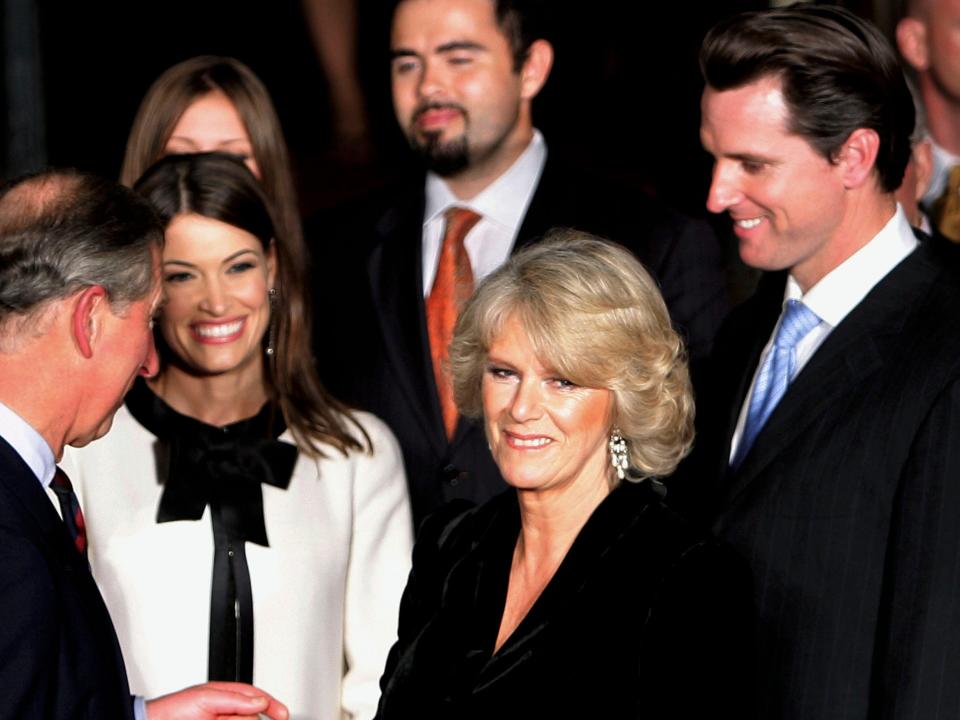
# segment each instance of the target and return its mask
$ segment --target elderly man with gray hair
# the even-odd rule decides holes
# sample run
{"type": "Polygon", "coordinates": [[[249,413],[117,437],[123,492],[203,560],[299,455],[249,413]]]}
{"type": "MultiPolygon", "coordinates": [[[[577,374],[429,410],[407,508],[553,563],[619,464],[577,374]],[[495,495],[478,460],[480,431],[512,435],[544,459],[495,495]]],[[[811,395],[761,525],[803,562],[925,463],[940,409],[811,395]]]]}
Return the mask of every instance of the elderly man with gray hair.
{"type": "Polygon", "coordinates": [[[105,434],[124,395],[137,376],[156,373],[158,362],[151,331],[153,315],[161,301],[159,258],[163,240],[161,227],[147,203],[116,183],[72,171],[52,171],[15,181],[0,190],[0,618],[0,718],[178,719],[211,720],[219,716],[287,718],[287,709],[260,689],[236,683],[210,683],[147,702],[130,696],[123,661],[109,616],[85,560],[86,538],[82,514],[68,479],[56,466],[65,445],[83,445],[105,434]]]}

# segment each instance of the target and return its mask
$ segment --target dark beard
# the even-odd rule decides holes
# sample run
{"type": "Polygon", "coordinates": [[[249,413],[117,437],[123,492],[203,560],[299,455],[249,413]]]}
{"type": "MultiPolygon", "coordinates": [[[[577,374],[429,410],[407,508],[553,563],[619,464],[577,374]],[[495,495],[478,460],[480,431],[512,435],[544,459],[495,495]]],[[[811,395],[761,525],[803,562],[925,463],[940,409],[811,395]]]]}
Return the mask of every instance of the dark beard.
{"type": "Polygon", "coordinates": [[[427,136],[422,140],[412,136],[410,143],[411,147],[423,161],[428,169],[443,177],[447,177],[457,174],[468,166],[470,161],[466,137],[462,136],[446,143],[440,140],[439,134],[432,134],[427,136]]]}

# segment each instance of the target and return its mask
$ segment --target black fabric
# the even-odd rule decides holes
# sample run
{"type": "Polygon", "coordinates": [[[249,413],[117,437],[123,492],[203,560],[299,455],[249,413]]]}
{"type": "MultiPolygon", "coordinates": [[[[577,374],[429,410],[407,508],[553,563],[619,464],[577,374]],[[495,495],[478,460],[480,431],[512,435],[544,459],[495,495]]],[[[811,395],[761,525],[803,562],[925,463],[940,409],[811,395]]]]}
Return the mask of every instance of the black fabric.
{"type": "Polygon", "coordinates": [[[252,592],[244,545],[247,540],[268,547],[263,513],[262,482],[287,489],[299,453],[295,445],[275,439],[286,430],[281,412],[268,402],[256,416],[223,427],[215,427],[176,412],[151,391],[141,378],[127,395],[126,404],[135,419],[159,439],[161,446],[158,474],[164,484],[156,522],[201,519],[205,508],[209,504],[214,543],[214,561],[212,577],[208,679],[252,682],[254,631],[252,592]]]}
{"type": "Polygon", "coordinates": [[[762,349],[775,325],[783,299],[784,273],[764,277],[755,296],[732,314],[718,337],[713,365],[698,389],[698,441],[693,454],[674,479],[680,491],[671,497],[704,517],[751,565],[760,624],[758,685],[762,691],[759,717],[765,720],[815,718],[826,720],[944,720],[957,717],[960,706],[960,521],[960,312],[960,268],[956,251],[935,238],[925,242],[894,269],[837,325],[790,385],[738,469],[728,469],[731,438],[762,349]]]}
{"type": "Polygon", "coordinates": [[[79,554],[67,530],[35,476],[10,445],[0,438],[0,623],[0,718],[49,718],[79,720],[133,720],[133,709],[122,656],[112,623],[84,558],[79,554]]]}
{"type": "MultiPolygon", "coordinates": [[[[425,318],[421,246],[424,205],[424,175],[417,174],[356,206],[348,207],[334,217],[315,219],[306,227],[314,258],[316,313],[315,353],[322,379],[335,395],[382,418],[398,438],[403,453],[415,524],[445,501],[459,498],[481,503],[507,488],[490,454],[482,427],[462,417],[452,438],[448,440],[436,391],[425,318]]],[[[631,250],[658,281],[674,322],[689,341],[694,359],[705,356],[728,307],[718,239],[706,223],[681,216],[641,193],[633,192],[566,165],[551,153],[518,232],[514,250],[535,242],[552,227],[572,227],[614,240],[631,250]]]]}
{"type": "Polygon", "coordinates": [[[401,605],[398,641],[388,656],[378,717],[384,720],[412,718],[588,718],[671,718],[742,717],[752,709],[752,614],[745,568],[732,553],[696,532],[663,506],[648,484],[623,483],[604,500],[584,526],[557,572],[518,627],[497,652],[493,651],[504,607],[512,555],[521,525],[515,491],[508,491],[477,510],[465,510],[467,503],[452,503],[425,521],[415,547],[413,568],[401,605]]]}

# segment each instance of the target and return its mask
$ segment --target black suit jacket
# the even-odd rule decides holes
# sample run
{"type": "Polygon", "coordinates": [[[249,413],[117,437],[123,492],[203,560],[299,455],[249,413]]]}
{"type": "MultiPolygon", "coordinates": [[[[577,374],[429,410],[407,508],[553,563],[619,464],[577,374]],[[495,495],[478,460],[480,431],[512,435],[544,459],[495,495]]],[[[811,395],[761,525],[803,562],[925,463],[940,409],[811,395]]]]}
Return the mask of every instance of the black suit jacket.
{"type": "Polygon", "coordinates": [[[0,437],[0,717],[21,720],[132,720],[132,704],[121,654],[109,615],[85,561],[77,552],[64,525],[35,476],[9,444],[0,437]]]}
{"type": "MultiPolygon", "coordinates": [[[[423,174],[371,201],[345,210],[341,220],[308,229],[314,251],[316,312],[315,350],[322,379],[335,395],[382,417],[397,436],[402,447],[416,523],[445,500],[459,497],[481,503],[506,487],[490,455],[481,426],[462,419],[451,442],[446,436],[434,380],[424,309],[421,241],[425,198],[423,174]]],[[[705,355],[726,311],[727,302],[718,241],[709,226],[670,212],[649,199],[567,169],[550,159],[547,163],[520,229],[514,250],[532,243],[554,226],[574,227],[611,239],[629,247],[659,281],[675,322],[689,337],[693,355],[705,355]]]]}
{"type": "Polygon", "coordinates": [[[666,509],[646,484],[623,483],[605,499],[585,524],[557,571],[515,631],[494,654],[520,522],[515,490],[507,492],[475,510],[466,512],[456,503],[439,511],[424,523],[414,551],[413,567],[401,604],[398,640],[388,657],[378,718],[382,720],[418,718],[626,718],[694,720],[708,717],[739,718],[748,715],[752,698],[751,611],[747,573],[733,553],[695,531],[666,509]]]}
{"type": "Polygon", "coordinates": [[[930,240],[915,251],[884,278],[832,332],[793,381],[738,469],[728,471],[727,460],[735,424],[762,350],[780,314],[785,274],[765,276],[752,300],[733,312],[717,339],[713,370],[698,389],[699,437],[693,457],[681,469],[678,484],[697,472],[720,481],[700,491],[713,500],[709,512],[716,533],[739,550],[751,565],[759,615],[760,718],[870,719],[955,719],[960,711],[960,315],[960,283],[953,251],[930,240]]]}

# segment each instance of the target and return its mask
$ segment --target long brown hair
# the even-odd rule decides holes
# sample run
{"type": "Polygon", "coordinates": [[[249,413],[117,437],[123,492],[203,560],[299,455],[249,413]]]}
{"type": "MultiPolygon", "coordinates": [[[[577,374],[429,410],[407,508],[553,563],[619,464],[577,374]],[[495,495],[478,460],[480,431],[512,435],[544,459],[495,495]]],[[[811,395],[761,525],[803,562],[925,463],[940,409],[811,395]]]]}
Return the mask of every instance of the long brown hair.
{"type": "Polygon", "coordinates": [[[307,268],[297,260],[304,254],[303,240],[292,240],[280,234],[272,217],[269,202],[262,188],[246,166],[234,157],[220,153],[167,156],[147,171],[134,188],[152,203],[166,226],[179,214],[194,213],[232,225],[258,237],[265,252],[273,243],[277,265],[276,295],[271,312],[271,328],[264,340],[272,333],[275,350],[265,365],[265,381],[299,447],[313,457],[324,456],[322,444],[333,446],[345,454],[350,450],[373,450],[369,437],[345,406],[328,394],[319,381],[311,353],[311,304],[306,300],[307,268]]]}
{"type": "MultiPolygon", "coordinates": [[[[288,152],[281,126],[268,91],[260,79],[243,63],[233,58],[205,55],[183,61],[165,71],[149,88],[140,106],[130,131],[120,178],[122,183],[131,187],[151,165],[165,155],[165,147],[180,117],[195,100],[212,92],[223,92],[235,107],[247,131],[261,175],[261,183],[275,213],[278,231],[283,237],[302,241],[302,230],[288,152]]],[[[306,262],[306,255],[296,261],[306,262]]]]}

